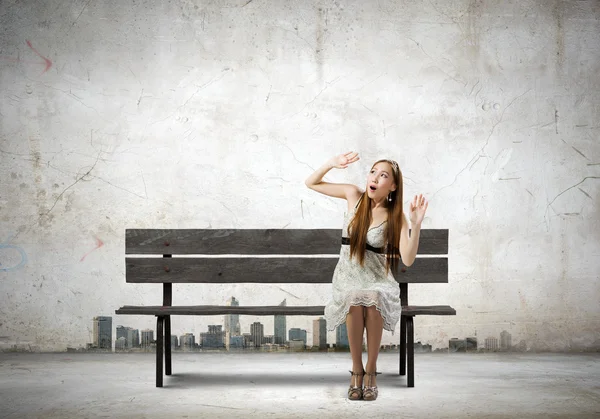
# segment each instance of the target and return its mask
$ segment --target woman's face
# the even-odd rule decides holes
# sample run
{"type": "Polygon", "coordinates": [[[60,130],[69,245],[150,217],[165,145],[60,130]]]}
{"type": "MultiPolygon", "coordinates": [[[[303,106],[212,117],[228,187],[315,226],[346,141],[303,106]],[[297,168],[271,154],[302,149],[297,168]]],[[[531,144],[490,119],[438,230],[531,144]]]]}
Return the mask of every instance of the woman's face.
{"type": "Polygon", "coordinates": [[[366,188],[368,196],[372,199],[379,200],[387,197],[390,192],[396,190],[396,186],[394,181],[393,170],[390,164],[386,162],[379,162],[373,166],[367,178],[367,186],[366,188]]]}

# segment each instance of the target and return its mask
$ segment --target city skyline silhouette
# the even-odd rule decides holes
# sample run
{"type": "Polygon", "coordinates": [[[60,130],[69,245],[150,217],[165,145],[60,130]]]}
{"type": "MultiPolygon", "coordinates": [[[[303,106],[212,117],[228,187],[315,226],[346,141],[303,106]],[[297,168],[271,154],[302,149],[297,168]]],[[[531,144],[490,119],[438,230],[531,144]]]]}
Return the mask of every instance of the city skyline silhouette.
{"type": "MultiPolygon", "coordinates": [[[[178,334],[171,334],[170,339],[172,350],[190,351],[199,350],[252,350],[261,349],[272,350],[277,348],[293,350],[321,350],[334,349],[341,350],[348,349],[347,329],[344,322],[335,329],[335,341],[331,342],[327,340],[326,321],[322,316],[312,319],[312,333],[308,333],[307,328],[294,327],[287,328],[286,315],[274,315],[272,334],[265,332],[265,324],[259,320],[250,324],[249,330],[242,330],[239,314],[228,314],[223,316],[223,324],[208,324],[207,330],[195,333],[188,331],[178,334]],[[309,335],[312,339],[309,343],[309,335]]],[[[155,330],[148,328],[142,330],[120,324],[116,326],[115,340],[112,336],[112,316],[98,316],[93,318],[92,342],[86,344],[86,350],[113,350],[113,342],[115,352],[138,350],[152,350],[156,344],[155,330]]],[[[520,341],[518,345],[512,346],[512,336],[507,330],[502,330],[498,337],[489,335],[482,342],[478,342],[477,336],[449,339],[447,348],[438,348],[434,351],[458,352],[527,350],[525,341],[520,341]]],[[[415,352],[433,352],[432,344],[415,342],[415,352]]],[[[225,301],[227,306],[239,306],[239,300],[232,296],[225,301]]],[[[398,344],[382,344],[380,347],[396,349],[398,344]]],[[[287,306],[287,298],[279,303],[279,306],[287,306]]]]}

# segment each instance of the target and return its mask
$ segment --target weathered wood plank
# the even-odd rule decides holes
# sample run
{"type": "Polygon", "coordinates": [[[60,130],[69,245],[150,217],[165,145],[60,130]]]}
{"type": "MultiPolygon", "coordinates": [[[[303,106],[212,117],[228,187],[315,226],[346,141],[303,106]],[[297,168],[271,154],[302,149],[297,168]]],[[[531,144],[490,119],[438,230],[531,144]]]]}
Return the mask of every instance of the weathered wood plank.
{"type": "Polygon", "coordinates": [[[157,306],[124,306],[117,310],[115,314],[166,315],[222,315],[229,314],[252,315],[324,315],[324,306],[225,306],[202,305],[200,306],[175,306],[171,307],[157,306]]]}
{"type": "Polygon", "coordinates": [[[429,257],[427,258],[417,258],[412,265],[408,267],[401,265],[397,271],[393,273],[396,280],[400,283],[448,283],[448,257],[429,257]]]}
{"type": "MultiPolygon", "coordinates": [[[[126,305],[115,311],[116,314],[139,315],[155,315],[159,316],[176,315],[224,315],[229,314],[252,315],[309,315],[320,316],[324,314],[324,306],[219,306],[211,305],[189,306],[174,306],[170,307],[162,306],[132,306],[126,305]]],[[[409,306],[402,308],[402,314],[411,316],[416,315],[455,315],[456,311],[451,306],[409,306]]]]}
{"type": "Polygon", "coordinates": [[[438,305],[434,306],[402,306],[402,314],[407,316],[422,315],[456,315],[456,310],[450,306],[442,305],[438,305]]]}
{"type": "MultiPolygon", "coordinates": [[[[193,257],[169,258],[141,258],[127,257],[126,262],[126,282],[131,283],[330,283],[338,258],[314,258],[310,257],[292,258],[197,258],[193,257]]],[[[394,276],[398,282],[415,283],[448,283],[448,267],[447,258],[421,258],[416,260],[412,266],[407,268],[405,272],[397,271],[394,276]]]]}
{"type": "Polygon", "coordinates": [[[163,282],[184,283],[330,283],[337,259],[331,258],[198,258],[174,258],[170,259],[150,258],[126,258],[126,281],[132,283],[159,283],[163,282]]]}
{"type": "MultiPolygon", "coordinates": [[[[341,229],[126,229],[126,254],[171,254],[175,255],[196,254],[216,255],[221,254],[247,254],[251,255],[276,254],[286,255],[291,254],[307,255],[314,254],[339,254],[341,243],[341,229]]],[[[448,229],[422,229],[420,236],[419,254],[439,255],[448,253],[448,229]]]]}

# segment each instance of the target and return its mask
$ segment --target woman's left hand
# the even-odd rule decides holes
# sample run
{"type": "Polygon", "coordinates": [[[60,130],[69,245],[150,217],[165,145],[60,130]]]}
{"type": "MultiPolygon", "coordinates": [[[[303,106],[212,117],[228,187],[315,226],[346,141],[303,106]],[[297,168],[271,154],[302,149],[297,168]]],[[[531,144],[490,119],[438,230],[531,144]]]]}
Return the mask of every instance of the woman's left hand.
{"type": "Polygon", "coordinates": [[[410,221],[412,226],[421,225],[422,222],[425,216],[426,211],[428,206],[428,201],[424,198],[422,194],[418,195],[420,196],[415,195],[414,199],[409,205],[409,215],[410,221]]]}

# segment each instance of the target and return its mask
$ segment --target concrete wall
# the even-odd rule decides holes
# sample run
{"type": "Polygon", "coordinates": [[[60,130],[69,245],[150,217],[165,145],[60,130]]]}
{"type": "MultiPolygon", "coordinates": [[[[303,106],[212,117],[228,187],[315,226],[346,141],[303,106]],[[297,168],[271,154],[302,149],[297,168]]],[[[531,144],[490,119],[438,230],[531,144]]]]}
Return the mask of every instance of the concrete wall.
{"type": "MultiPolygon", "coordinates": [[[[0,2],[0,349],[61,350],[91,342],[93,316],[113,315],[113,325],[155,328],[154,318],[114,316],[114,310],[124,304],[160,304],[160,286],[124,284],[124,228],[288,228],[341,227],[345,202],[321,196],[304,187],[303,180],[331,155],[350,150],[361,152],[361,162],[345,171],[331,172],[328,180],[363,183],[371,162],[382,157],[398,159],[405,176],[405,201],[419,192],[431,199],[425,228],[450,228],[450,285],[415,286],[410,297],[414,304],[452,304],[459,316],[417,318],[416,339],[442,349],[452,337],[478,336],[479,343],[508,331],[514,344],[528,350],[598,350],[600,318],[600,144],[600,4],[596,1],[269,1],[261,0],[191,1],[6,1],[0,2]]],[[[175,286],[175,304],[222,304],[233,295],[243,304],[325,304],[329,286],[175,286]]],[[[206,332],[208,324],[222,324],[222,318],[184,318],[174,320],[173,334],[206,332]]],[[[273,318],[241,316],[242,332],[249,332],[252,321],[263,321],[266,334],[272,334],[273,318]]],[[[287,317],[287,328],[302,327],[312,336],[312,318],[287,317]]],[[[398,336],[385,332],[383,343],[395,342],[398,336]]]]}

